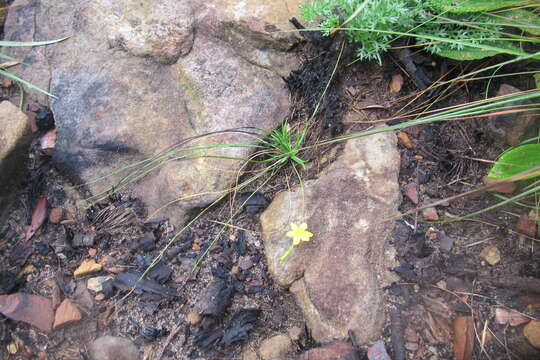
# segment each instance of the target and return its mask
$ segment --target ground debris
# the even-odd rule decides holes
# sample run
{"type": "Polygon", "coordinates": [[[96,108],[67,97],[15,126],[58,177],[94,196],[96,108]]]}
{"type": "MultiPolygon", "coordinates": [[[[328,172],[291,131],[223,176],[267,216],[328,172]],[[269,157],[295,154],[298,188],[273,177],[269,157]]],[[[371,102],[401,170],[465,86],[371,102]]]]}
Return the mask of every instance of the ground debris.
{"type": "Polygon", "coordinates": [[[248,338],[248,334],[255,326],[261,311],[260,309],[240,309],[235,312],[232,316],[227,325],[221,340],[221,343],[225,345],[230,345],[242,341],[246,341],[248,338]]]}
{"type": "Polygon", "coordinates": [[[165,298],[171,298],[177,295],[175,290],[161,285],[155,281],[148,279],[144,279],[140,280],[141,274],[136,272],[127,272],[125,273],[118,274],[112,283],[114,287],[124,291],[128,291],[133,289],[136,294],[148,293],[158,295],[165,298]]]}
{"type": "Polygon", "coordinates": [[[213,316],[220,319],[231,303],[235,290],[234,286],[228,284],[224,281],[220,279],[214,279],[207,287],[202,294],[196,305],[196,308],[201,315],[213,316]]]}

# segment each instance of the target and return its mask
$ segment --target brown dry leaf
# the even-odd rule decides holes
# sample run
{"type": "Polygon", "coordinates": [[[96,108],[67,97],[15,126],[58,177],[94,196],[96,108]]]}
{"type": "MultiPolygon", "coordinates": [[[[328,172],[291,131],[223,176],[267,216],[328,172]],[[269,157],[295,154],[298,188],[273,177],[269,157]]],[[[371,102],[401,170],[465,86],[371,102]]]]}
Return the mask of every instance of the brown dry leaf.
{"type": "Polygon", "coordinates": [[[402,75],[400,74],[393,74],[391,80],[389,84],[389,89],[391,93],[396,93],[400,92],[404,82],[404,79],[402,75]]]}
{"type": "Polygon", "coordinates": [[[7,61],[9,62],[0,63],[0,68],[3,69],[4,69],[15,66],[21,63],[17,61],[7,61]]]}
{"type": "Polygon", "coordinates": [[[400,131],[398,131],[397,135],[399,143],[405,147],[409,149],[412,149],[414,146],[411,141],[407,133],[400,131]]]}
{"type": "Polygon", "coordinates": [[[52,129],[43,135],[40,140],[40,144],[41,150],[46,150],[53,149],[55,146],[57,133],[56,135],[56,129],[52,129]]]}
{"type": "MultiPolygon", "coordinates": [[[[510,182],[508,183],[504,183],[487,189],[487,191],[491,192],[495,192],[509,194],[513,193],[516,190],[517,186],[514,182],[510,182]]],[[[499,181],[499,179],[496,179],[485,177],[483,179],[484,184],[487,186],[499,181]]]]}
{"type": "Polygon", "coordinates": [[[536,222],[530,219],[528,214],[524,213],[525,214],[522,214],[517,222],[516,227],[517,231],[518,231],[523,234],[531,237],[535,237],[536,233],[536,222]]]}
{"type": "Polygon", "coordinates": [[[44,222],[47,216],[47,206],[48,202],[47,197],[42,195],[38,199],[35,207],[32,213],[32,217],[31,224],[28,228],[26,234],[26,240],[29,240],[36,232],[39,228],[44,222]]]}
{"type": "Polygon", "coordinates": [[[455,319],[453,323],[454,333],[454,339],[453,348],[456,360],[471,360],[474,346],[474,329],[472,317],[466,316],[460,316],[455,319]]]}
{"type": "Polygon", "coordinates": [[[529,322],[530,320],[529,318],[514,310],[502,308],[495,308],[495,319],[498,324],[504,325],[508,324],[512,326],[517,326],[529,322]]]}
{"type": "Polygon", "coordinates": [[[446,343],[451,335],[451,330],[450,323],[448,319],[440,316],[436,316],[431,313],[427,311],[424,319],[426,323],[430,333],[435,341],[434,344],[442,344],[446,343]]]}

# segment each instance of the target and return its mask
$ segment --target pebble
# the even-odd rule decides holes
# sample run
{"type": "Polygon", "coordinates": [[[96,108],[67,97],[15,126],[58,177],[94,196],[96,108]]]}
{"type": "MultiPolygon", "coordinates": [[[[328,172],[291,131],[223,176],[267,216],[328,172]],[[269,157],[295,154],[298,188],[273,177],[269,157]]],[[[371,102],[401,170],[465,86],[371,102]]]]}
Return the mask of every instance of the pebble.
{"type": "Polygon", "coordinates": [[[418,204],[419,202],[419,198],[418,194],[417,185],[414,183],[410,183],[404,186],[404,192],[407,197],[415,204],[418,204]]]}
{"type": "Polygon", "coordinates": [[[95,298],[97,301],[101,301],[105,299],[106,298],[105,294],[101,293],[99,295],[98,293],[95,297],[95,298]]]}
{"type": "Polygon", "coordinates": [[[405,344],[405,348],[409,351],[413,352],[417,351],[419,347],[418,343],[408,342],[405,344]]]}
{"type": "Polygon", "coordinates": [[[96,273],[102,270],[102,266],[101,264],[97,264],[94,259],[90,259],[82,262],[82,263],[74,272],[74,276],[83,276],[91,274],[96,273]]]}
{"type": "Polygon", "coordinates": [[[386,350],[385,345],[383,341],[378,341],[368,348],[368,355],[367,355],[369,360],[391,360],[391,359],[386,350]]]}
{"type": "Polygon", "coordinates": [[[103,290],[102,284],[106,281],[110,279],[110,277],[106,276],[97,276],[99,277],[95,277],[88,279],[87,284],[87,288],[92,291],[97,293],[98,292],[102,292],[103,290]]]}
{"type": "Polygon", "coordinates": [[[196,312],[189,312],[186,317],[187,322],[191,325],[195,325],[199,323],[200,322],[202,318],[200,314],[196,312]]]}
{"type": "Polygon", "coordinates": [[[240,273],[240,271],[239,267],[235,265],[235,266],[232,267],[230,272],[232,273],[230,274],[236,275],[240,273]]]}
{"type": "Polygon", "coordinates": [[[398,140],[401,145],[409,149],[411,149],[414,147],[407,133],[400,131],[397,134],[398,140]]]}
{"type": "Polygon", "coordinates": [[[53,224],[58,224],[62,221],[64,213],[63,212],[63,208],[57,207],[52,209],[51,208],[49,215],[49,222],[53,224]]]}
{"type": "Polygon", "coordinates": [[[280,359],[285,358],[288,353],[291,349],[293,344],[288,336],[283,334],[279,334],[263,341],[259,349],[259,354],[263,360],[267,360],[280,359]]]}
{"type": "Polygon", "coordinates": [[[540,321],[531,321],[524,327],[523,331],[524,335],[527,339],[531,345],[538,349],[540,349],[540,321]]]}
{"type": "Polygon", "coordinates": [[[11,343],[7,345],[7,349],[9,353],[13,355],[17,353],[18,349],[18,347],[16,343],[11,343]]]}
{"type": "Polygon", "coordinates": [[[424,219],[430,221],[435,221],[439,220],[439,217],[437,212],[435,208],[433,207],[429,207],[422,210],[422,214],[424,219]]]}
{"type": "Polygon", "coordinates": [[[238,261],[238,267],[243,270],[247,270],[253,267],[253,262],[250,257],[240,257],[238,261]]]}
{"type": "Polygon", "coordinates": [[[89,256],[94,257],[97,255],[97,249],[93,248],[89,248],[88,251],[89,256]]]}
{"type": "Polygon", "coordinates": [[[59,306],[56,311],[56,313],[53,328],[56,329],[64,325],[70,324],[78,321],[82,319],[82,315],[80,311],[75,304],[68,299],[64,299],[64,300],[59,306]]]}
{"type": "Polygon", "coordinates": [[[358,359],[357,349],[348,343],[338,341],[334,343],[310,350],[303,353],[297,360],[348,360],[358,359]]]}
{"type": "Polygon", "coordinates": [[[405,339],[409,342],[414,343],[418,343],[419,341],[419,337],[417,333],[412,329],[408,327],[404,330],[405,339]]]}
{"type": "Polygon", "coordinates": [[[487,246],[481,251],[480,256],[481,257],[489,264],[493,266],[500,262],[501,258],[501,256],[500,252],[498,248],[494,246],[487,246]]]}
{"type": "Polygon", "coordinates": [[[133,342],[125,338],[113,336],[103,336],[93,341],[88,348],[88,352],[91,360],[139,360],[139,350],[133,342]]]}

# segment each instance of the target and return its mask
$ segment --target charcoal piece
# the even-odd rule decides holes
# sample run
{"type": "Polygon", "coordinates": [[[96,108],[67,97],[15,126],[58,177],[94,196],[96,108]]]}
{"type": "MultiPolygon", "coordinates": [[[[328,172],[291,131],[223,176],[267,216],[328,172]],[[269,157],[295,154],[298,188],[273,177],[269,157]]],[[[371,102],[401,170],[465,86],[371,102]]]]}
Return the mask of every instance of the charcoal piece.
{"type": "Polygon", "coordinates": [[[153,251],[156,247],[156,243],[155,245],[156,240],[154,234],[150,232],[140,237],[134,241],[130,244],[130,249],[133,251],[141,250],[145,252],[153,251]]]}
{"type": "Polygon", "coordinates": [[[250,192],[245,192],[240,195],[240,201],[244,206],[245,211],[250,215],[253,215],[258,213],[265,209],[269,204],[267,199],[261,193],[257,192],[254,193],[250,192]]]}
{"type": "Polygon", "coordinates": [[[149,279],[154,280],[161,284],[165,283],[170,277],[173,271],[171,267],[165,263],[160,261],[150,270],[147,276],[149,279]]]}
{"type": "Polygon", "coordinates": [[[1,272],[0,273],[0,295],[6,295],[15,292],[22,283],[22,280],[17,279],[17,277],[15,273],[8,271],[3,271],[1,272]]]}
{"type": "Polygon", "coordinates": [[[394,271],[404,279],[410,281],[417,281],[418,279],[418,275],[413,271],[414,267],[410,264],[401,264],[393,269],[393,271],[394,271]]]}
{"type": "Polygon", "coordinates": [[[109,279],[102,283],[102,291],[106,298],[109,298],[113,296],[114,294],[114,284],[112,279],[109,279]]]}
{"type": "Polygon", "coordinates": [[[71,242],[73,247],[93,246],[95,238],[95,233],[86,233],[79,232],[75,233],[71,242]]]}
{"type": "Polygon", "coordinates": [[[45,256],[49,253],[51,249],[50,248],[48,244],[49,243],[39,241],[34,243],[34,246],[40,255],[45,256]]]}
{"type": "Polygon", "coordinates": [[[151,265],[153,261],[153,257],[150,255],[137,255],[136,258],[136,262],[138,269],[143,271],[151,265]]]}
{"type": "Polygon", "coordinates": [[[229,270],[228,270],[222,266],[218,266],[211,269],[211,272],[213,276],[224,280],[227,280],[229,276],[229,270]]]}
{"type": "Polygon", "coordinates": [[[160,329],[151,326],[145,325],[141,331],[139,335],[139,336],[148,341],[153,341],[160,337],[167,336],[170,332],[164,328],[160,329]]]}
{"type": "Polygon", "coordinates": [[[223,331],[219,329],[207,329],[199,332],[195,335],[193,343],[196,347],[202,350],[209,350],[213,348],[219,341],[222,337],[223,331]]]}
{"type": "Polygon", "coordinates": [[[135,293],[140,294],[147,293],[157,295],[161,297],[170,298],[176,296],[175,290],[161,285],[153,280],[147,279],[139,280],[141,274],[134,272],[125,272],[117,275],[113,282],[114,287],[121,290],[128,291],[134,289],[135,293]]]}
{"type": "Polygon", "coordinates": [[[241,256],[245,255],[247,251],[247,245],[245,239],[245,231],[243,230],[238,230],[237,234],[236,249],[237,253],[241,256]]]}
{"type": "Polygon", "coordinates": [[[235,289],[234,286],[229,285],[224,281],[220,279],[216,279],[212,282],[211,282],[203,292],[199,300],[196,305],[196,309],[200,314],[213,316],[217,318],[222,317],[225,311],[229,306],[231,304],[235,289]]]}
{"type": "Polygon", "coordinates": [[[54,118],[52,111],[48,108],[44,107],[41,107],[37,112],[35,116],[36,125],[40,131],[47,131],[52,129],[55,127],[55,123],[54,118]]]}
{"type": "Polygon", "coordinates": [[[178,246],[173,246],[166,251],[166,257],[168,260],[172,260],[176,258],[182,251],[182,248],[178,246]]]}
{"type": "Polygon", "coordinates": [[[9,255],[9,261],[10,265],[15,266],[23,266],[33,252],[33,247],[29,241],[24,241],[16,245],[9,255]]]}
{"type": "Polygon", "coordinates": [[[240,309],[235,312],[229,321],[222,336],[221,343],[228,346],[237,342],[244,341],[248,340],[248,334],[255,326],[261,311],[260,309],[240,309]]]}

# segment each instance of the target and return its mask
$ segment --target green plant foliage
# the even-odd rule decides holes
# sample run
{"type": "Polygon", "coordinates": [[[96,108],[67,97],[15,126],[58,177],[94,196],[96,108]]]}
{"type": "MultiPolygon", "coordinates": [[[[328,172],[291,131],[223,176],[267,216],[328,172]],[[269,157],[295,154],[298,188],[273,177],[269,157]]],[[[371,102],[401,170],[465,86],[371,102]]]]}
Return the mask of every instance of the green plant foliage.
{"type": "Polygon", "coordinates": [[[430,0],[429,2],[436,8],[441,11],[445,11],[459,13],[478,12],[489,11],[514,6],[520,6],[529,5],[534,2],[530,0],[430,0]]]}
{"type": "Polygon", "coordinates": [[[292,161],[298,164],[304,169],[306,168],[305,161],[301,159],[298,155],[305,137],[306,132],[302,132],[299,136],[295,137],[289,128],[288,124],[284,122],[281,127],[274,130],[269,137],[269,141],[265,141],[271,151],[270,156],[275,160],[292,161]]]}
{"type": "Polygon", "coordinates": [[[442,56],[458,60],[474,60],[502,53],[517,55],[528,55],[521,48],[519,42],[524,41],[536,42],[538,40],[508,34],[504,32],[506,27],[518,28],[532,34],[538,34],[540,18],[532,12],[524,9],[505,9],[506,7],[518,4],[530,3],[530,1],[500,1],[408,0],[373,0],[369,1],[355,0],[313,0],[301,5],[303,18],[308,21],[318,23],[324,34],[329,34],[347,22],[345,30],[349,42],[358,44],[357,57],[361,60],[377,60],[381,62],[380,54],[388,49],[393,41],[401,37],[411,37],[416,39],[416,43],[425,45],[427,51],[442,56]],[[487,10],[500,10],[491,14],[487,10]]]}
{"type": "MultiPolygon", "coordinates": [[[[511,149],[502,154],[493,166],[487,176],[491,178],[501,179],[510,177],[524,171],[532,169],[540,165],[540,144],[527,144],[511,148],[511,149]]],[[[535,177],[536,175],[530,176],[535,177]]]]}

